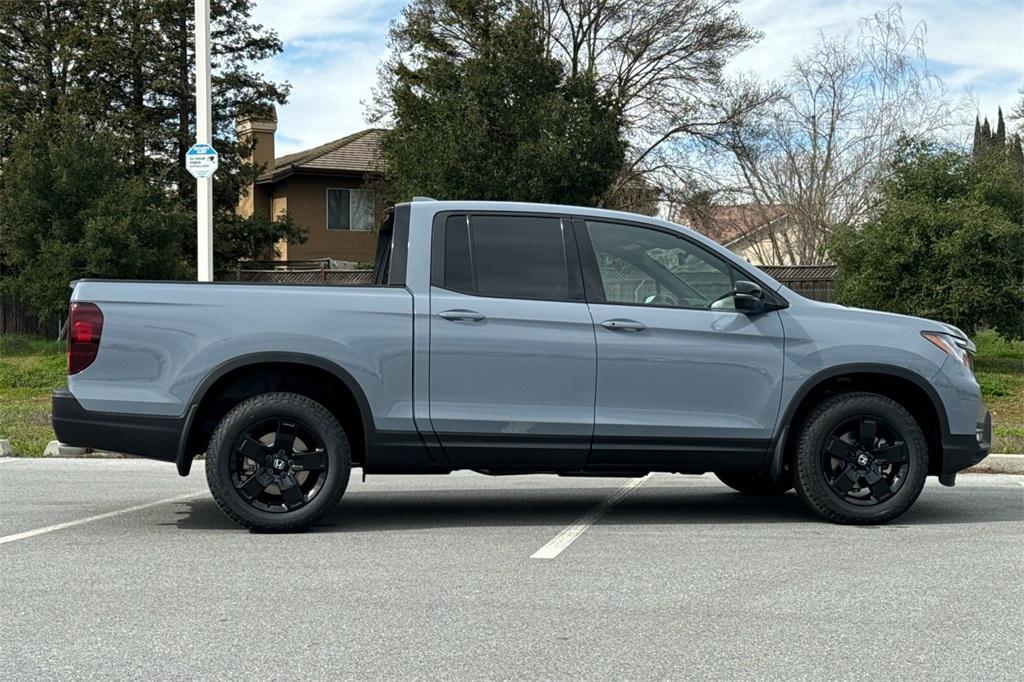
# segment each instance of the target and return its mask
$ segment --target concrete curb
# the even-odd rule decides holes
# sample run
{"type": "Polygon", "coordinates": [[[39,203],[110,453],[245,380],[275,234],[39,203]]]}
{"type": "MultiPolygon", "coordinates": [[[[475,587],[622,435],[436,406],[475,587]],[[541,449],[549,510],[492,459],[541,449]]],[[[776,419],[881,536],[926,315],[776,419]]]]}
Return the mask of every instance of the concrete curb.
{"type": "Polygon", "coordinates": [[[1024,454],[991,454],[979,463],[965,472],[971,473],[1024,474],[1024,454]]]}
{"type": "Polygon", "coordinates": [[[114,459],[133,458],[134,456],[125,454],[102,451],[66,445],[55,440],[49,442],[44,451],[42,456],[46,458],[81,458],[104,459],[114,459]]]}

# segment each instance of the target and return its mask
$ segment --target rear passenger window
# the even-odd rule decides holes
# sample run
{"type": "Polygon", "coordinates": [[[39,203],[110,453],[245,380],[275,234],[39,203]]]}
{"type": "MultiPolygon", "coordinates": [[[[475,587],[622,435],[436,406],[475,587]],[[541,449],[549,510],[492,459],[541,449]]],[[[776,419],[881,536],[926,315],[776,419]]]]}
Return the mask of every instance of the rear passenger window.
{"type": "Polygon", "coordinates": [[[568,300],[569,292],[562,221],[558,218],[506,215],[452,216],[447,220],[444,243],[444,286],[449,289],[483,296],[553,300],[568,300]]]}

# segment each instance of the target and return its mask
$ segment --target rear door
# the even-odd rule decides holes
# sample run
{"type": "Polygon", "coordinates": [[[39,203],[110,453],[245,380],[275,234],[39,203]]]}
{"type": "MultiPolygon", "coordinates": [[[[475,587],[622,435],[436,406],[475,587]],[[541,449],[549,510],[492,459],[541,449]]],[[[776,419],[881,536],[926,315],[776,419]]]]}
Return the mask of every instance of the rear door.
{"type": "Polygon", "coordinates": [[[735,280],[748,278],[727,261],[693,241],[669,230],[632,224],[590,220],[576,220],[587,293],[595,325],[598,365],[594,444],[590,464],[596,467],[713,468],[750,468],[760,464],[771,439],[780,404],[783,362],[783,329],[777,311],[749,315],[734,310],[731,294],[735,280]]]}
{"type": "Polygon", "coordinates": [[[585,464],[593,431],[596,371],[596,345],[592,321],[583,293],[581,272],[570,219],[555,215],[497,213],[473,214],[439,214],[433,225],[431,286],[429,399],[431,425],[454,466],[495,471],[580,469],[585,464]]]}

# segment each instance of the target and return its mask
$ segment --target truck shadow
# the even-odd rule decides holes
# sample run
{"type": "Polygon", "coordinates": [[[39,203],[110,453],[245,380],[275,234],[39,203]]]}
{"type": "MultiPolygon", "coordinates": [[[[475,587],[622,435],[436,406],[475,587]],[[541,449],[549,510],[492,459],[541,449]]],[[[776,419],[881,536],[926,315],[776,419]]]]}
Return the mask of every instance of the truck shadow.
{"type": "MultiPolygon", "coordinates": [[[[612,492],[610,488],[490,489],[453,490],[361,491],[347,495],[336,509],[310,531],[343,533],[451,528],[472,528],[528,526],[564,527],[598,504],[612,492]]],[[[604,525],[827,524],[804,507],[794,492],[779,497],[749,497],[725,489],[666,486],[644,488],[623,499],[597,523],[604,525]]],[[[955,490],[927,488],[911,510],[885,528],[950,524],[983,523],[1024,520],[1024,503],[1018,491],[1010,488],[979,486],[955,490]]],[[[202,498],[185,503],[175,524],[182,529],[237,530],[237,526],[224,516],[211,498],[202,498]]]]}

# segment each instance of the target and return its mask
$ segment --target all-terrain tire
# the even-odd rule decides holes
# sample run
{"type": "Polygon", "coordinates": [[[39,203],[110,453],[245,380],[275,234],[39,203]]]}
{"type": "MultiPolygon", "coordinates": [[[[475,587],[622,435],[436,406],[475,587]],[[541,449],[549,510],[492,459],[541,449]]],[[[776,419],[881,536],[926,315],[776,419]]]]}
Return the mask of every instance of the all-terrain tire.
{"type": "Polygon", "coordinates": [[[901,515],[916,501],[922,490],[927,476],[929,457],[926,439],[920,425],[904,407],[888,397],[866,392],[851,392],[836,395],[824,401],[811,412],[800,431],[793,464],[795,489],[802,501],[817,514],[834,523],[870,525],[885,523],[901,515]],[[832,432],[846,421],[856,419],[881,420],[898,430],[905,447],[907,471],[899,488],[886,499],[866,506],[850,503],[830,486],[822,462],[832,432]]]}
{"type": "Polygon", "coordinates": [[[276,392],[257,395],[244,401],[232,409],[217,425],[210,439],[206,459],[206,476],[211,493],[221,510],[239,525],[256,531],[275,532],[298,530],[310,526],[334,509],[345,491],[351,471],[351,452],[348,438],[335,417],[322,405],[307,397],[292,393],[276,392]],[[233,450],[237,441],[254,424],[273,419],[287,419],[299,422],[321,441],[326,459],[325,480],[313,498],[299,508],[282,511],[269,511],[257,508],[248,502],[233,480],[232,467],[233,450]]]}

